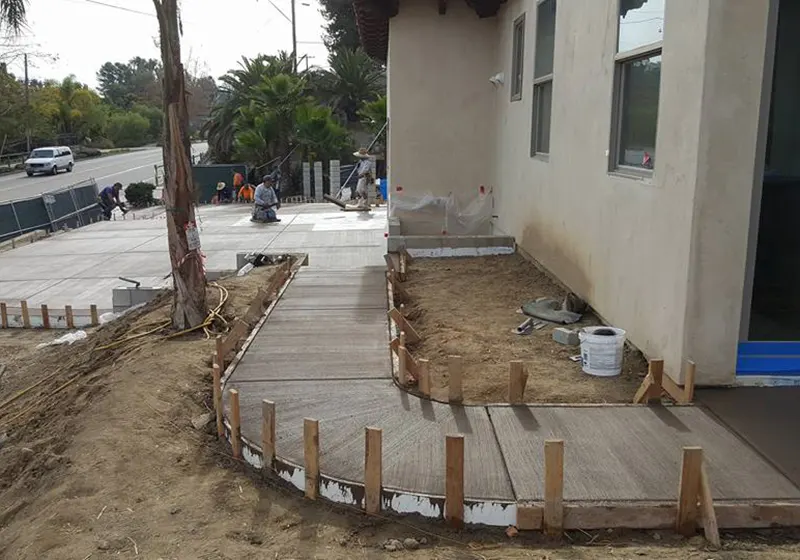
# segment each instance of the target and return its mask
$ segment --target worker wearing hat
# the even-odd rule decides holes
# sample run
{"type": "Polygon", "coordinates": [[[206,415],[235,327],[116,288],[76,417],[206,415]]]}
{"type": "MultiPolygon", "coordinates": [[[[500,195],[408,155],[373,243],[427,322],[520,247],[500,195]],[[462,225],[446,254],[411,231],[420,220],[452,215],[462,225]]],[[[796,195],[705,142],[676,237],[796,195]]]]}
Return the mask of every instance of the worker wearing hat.
{"type": "Polygon", "coordinates": [[[268,175],[263,177],[262,182],[256,187],[255,194],[254,206],[251,219],[252,222],[269,223],[280,222],[276,214],[276,210],[280,205],[277,194],[274,187],[276,182],[274,175],[268,175]]]}
{"type": "Polygon", "coordinates": [[[358,183],[357,181],[355,196],[358,201],[359,208],[370,208],[369,195],[369,186],[374,183],[375,165],[367,149],[363,147],[353,154],[356,157],[360,160],[357,165],[357,171],[358,183]]]}

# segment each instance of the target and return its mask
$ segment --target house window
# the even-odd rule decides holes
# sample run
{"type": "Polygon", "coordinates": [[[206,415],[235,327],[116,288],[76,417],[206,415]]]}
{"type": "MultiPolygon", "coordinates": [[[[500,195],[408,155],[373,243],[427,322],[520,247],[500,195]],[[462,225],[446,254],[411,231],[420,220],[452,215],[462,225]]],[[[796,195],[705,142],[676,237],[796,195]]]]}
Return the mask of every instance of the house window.
{"type": "Polygon", "coordinates": [[[514,22],[513,33],[512,69],[511,96],[511,101],[516,101],[522,98],[523,82],[525,19],[524,14],[514,22]]]}
{"type": "Polygon", "coordinates": [[[611,170],[626,170],[647,174],[654,168],[656,157],[656,144],[662,53],[664,10],[665,0],[619,0],[619,24],[615,74],[615,129],[612,135],[613,142],[611,170]]]}
{"type": "Polygon", "coordinates": [[[531,150],[531,156],[549,154],[550,148],[550,129],[553,86],[553,78],[556,8],[556,0],[539,0],[537,8],[533,96],[531,150]]]}

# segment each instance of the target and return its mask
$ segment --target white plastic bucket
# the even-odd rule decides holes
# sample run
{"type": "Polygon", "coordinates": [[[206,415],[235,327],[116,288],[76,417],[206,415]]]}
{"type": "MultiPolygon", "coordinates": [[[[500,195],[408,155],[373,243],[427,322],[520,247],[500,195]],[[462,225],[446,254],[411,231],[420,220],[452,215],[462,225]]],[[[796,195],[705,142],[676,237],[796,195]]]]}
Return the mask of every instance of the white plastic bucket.
{"type": "Polygon", "coordinates": [[[593,327],[584,327],[579,333],[582,368],[584,372],[590,375],[604,377],[610,377],[620,375],[622,366],[624,345],[626,338],[626,331],[617,328],[604,326],[595,326],[593,327]]]}

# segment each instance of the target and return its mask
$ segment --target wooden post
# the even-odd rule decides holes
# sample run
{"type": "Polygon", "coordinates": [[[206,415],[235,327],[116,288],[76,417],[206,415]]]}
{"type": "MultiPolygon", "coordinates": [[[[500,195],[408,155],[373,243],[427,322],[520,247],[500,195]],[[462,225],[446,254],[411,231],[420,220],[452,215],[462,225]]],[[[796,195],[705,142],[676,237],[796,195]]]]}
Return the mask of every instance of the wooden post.
{"type": "Polygon", "coordinates": [[[431,391],[431,384],[429,364],[429,360],[425,359],[419,359],[418,364],[418,372],[419,376],[418,383],[418,388],[421,394],[426,397],[430,397],[431,391]]]}
{"type": "Polygon", "coordinates": [[[445,505],[445,519],[452,526],[460,529],[463,525],[464,507],[464,435],[446,435],[446,442],[445,505]]]}
{"type": "Polygon", "coordinates": [[[42,304],[41,306],[42,324],[44,329],[49,329],[51,328],[49,312],[47,304],[42,304]]]}
{"type": "Polygon", "coordinates": [[[709,483],[706,471],[704,466],[701,467],[700,490],[700,495],[699,500],[702,514],[702,518],[705,538],[715,547],[720,548],[721,544],[718,525],[709,483]]]}
{"type": "Polygon", "coordinates": [[[459,403],[463,401],[463,358],[460,356],[449,356],[448,362],[449,382],[449,402],[459,403]]]}
{"type": "Polygon", "coordinates": [[[262,400],[262,444],[263,466],[265,471],[271,470],[274,464],[275,456],[276,427],[275,406],[274,401],[262,400]]]}
{"type": "Polygon", "coordinates": [[[90,307],[91,319],[91,325],[94,326],[98,326],[99,324],[99,318],[97,305],[92,304],[90,307]]]}
{"type": "Polygon", "coordinates": [[[305,471],[305,497],[316,501],[318,496],[319,482],[319,424],[317,420],[306,418],[304,421],[304,449],[305,471]]]}
{"type": "Polygon", "coordinates": [[[646,397],[646,402],[649,402],[653,400],[660,401],[663,390],[663,384],[664,362],[662,359],[654,359],[649,361],[649,374],[652,380],[652,384],[646,397]]]}
{"type": "Polygon", "coordinates": [[[524,401],[524,393],[528,376],[522,361],[512,361],[510,364],[509,383],[508,392],[508,400],[510,404],[522,404],[524,401]]]}
{"type": "Polygon", "coordinates": [[[7,307],[6,303],[0,303],[0,326],[5,329],[5,328],[9,328],[8,321],[8,316],[7,307]]]}
{"type": "Polygon", "coordinates": [[[23,323],[23,328],[31,328],[31,324],[27,301],[20,301],[23,323]]]}
{"type": "Polygon", "coordinates": [[[71,305],[65,305],[65,312],[67,328],[72,329],[74,328],[74,317],[73,310],[71,305]]]}
{"type": "Polygon", "coordinates": [[[693,361],[687,359],[686,373],[684,383],[684,400],[686,404],[693,402],[694,398],[696,365],[693,361]]]}
{"type": "Polygon", "coordinates": [[[231,435],[231,443],[233,452],[233,456],[237,459],[241,459],[242,453],[242,446],[240,436],[240,407],[238,390],[234,389],[230,389],[229,392],[231,415],[230,413],[231,435]]]}
{"type": "Polygon", "coordinates": [[[678,507],[676,523],[676,530],[682,534],[689,536],[695,533],[697,524],[698,504],[701,482],[701,476],[703,456],[702,447],[684,447],[679,490],[678,507]]]}
{"type": "Polygon", "coordinates": [[[217,335],[215,342],[215,346],[217,361],[221,371],[225,371],[225,362],[224,339],[223,335],[217,335]]]}
{"type": "Polygon", "coordinates": [[[406,374],[408,366],[407,364],[406,341],[406,333],[401,331],[399,340],[398,357],[398,381],[401,386],[405,386],[407,378],[406,374]]]}
{"type": "Polygon", "coordinates": [[[213,403],[215,411],[217,434],[220,439],[224,437],[223,406],[222,401],[221,370],[217,361],[216,356],[212,354],[213,403]]]}
{"type": "Polygon", "coordinates": [[[365,496],[365,509],[367,513],[377,514],[381,512],[382,472],[382,429],[367,427],[365,430],[365,472],[364,476],[365,496]]]}
{"type": "Polygon", "coordinates": [[[545,440],[545,500],[543,516],[543,524],[546,533],[552,536],[560,535],[563,530],[563,488],[564,444],[563,440],[545,440]]]}

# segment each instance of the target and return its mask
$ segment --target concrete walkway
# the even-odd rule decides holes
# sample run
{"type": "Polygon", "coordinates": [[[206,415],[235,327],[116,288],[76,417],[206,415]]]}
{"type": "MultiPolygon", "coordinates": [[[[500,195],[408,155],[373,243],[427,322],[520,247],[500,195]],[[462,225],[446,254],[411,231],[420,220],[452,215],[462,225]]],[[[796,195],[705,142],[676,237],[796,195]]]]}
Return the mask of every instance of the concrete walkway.
{"type": "MultiPolygon", "coordinates": [[[[342,228],[324,238],[329,247],[324,256],[312,247],[322,238],[315,228],[331,226],[323,213],[307,212],[302,215],[310,230],[308,234],[284,233],[277,238],[304,239],[293,247],[311,253],[309,266],[300,270],[228,379],[225,389],[236,388],[240,394],[243,436],[257,449],[262,441],[262,398],[276,402],[277,455],[286,465],[304,466],[303,418],[320,420],[321,474],[345,486],[326,485],[322,496],[357,504],[356,490],[343,488],[364,483],[364,427],[371,426],[383,429],[383,492],[395,492],[388,505],[395,510],[437,517],[445,490],[444,440],[447,434],[459,433],[465,436],[465,499],[482,504],[466,511],[464,520],[499,525],[515,524],[509,502],[543,500],[543,441],[558,437],[565,440],[564,499],[574,503],[675,502],[678,487],[682,446],[701,445],[715,501],[800,500],[800,490],[744,442],[698,407],[596,406],[454,406],[419,399],[397,388],[391,379],[385,269],[381,262],[382,248],[362,245],[365,240],[381,245],[381,228],[376,227],[357,240],[353,214],[335,222],[342,228]]],[[[291,472],[285,476],[302,488],[302,476],[291,472]]],[[[362,217],[368,223],[376,218],[362,217]]]]}

